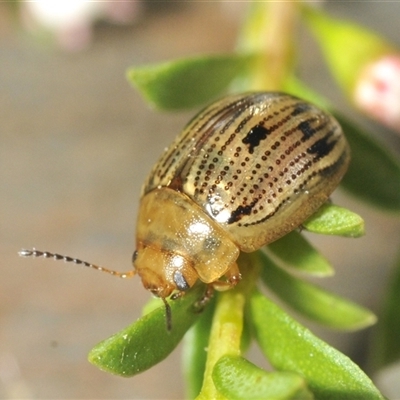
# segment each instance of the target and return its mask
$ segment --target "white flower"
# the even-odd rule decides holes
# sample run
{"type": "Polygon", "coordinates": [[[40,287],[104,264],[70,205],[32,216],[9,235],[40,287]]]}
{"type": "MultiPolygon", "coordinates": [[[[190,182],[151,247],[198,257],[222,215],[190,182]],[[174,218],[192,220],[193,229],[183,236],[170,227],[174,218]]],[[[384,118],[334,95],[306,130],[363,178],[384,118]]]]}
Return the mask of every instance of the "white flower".
{"type": "Polygon", "coordinates": [[[100,1],[76,0],[42,0],[36,1],[23,2],[21,8],[22,19],[27,28],[34,31],[41,27],[55,36],[57,42],[63,49],[73,51],[81,50],[88,46],[91,40],[92,34],[92,26],[95,21],[102,19],[110,20],[111,22],[121,24],[128,24],[132,22],[140,12],[141,6],[141,2],[127,1],[118,2],[100,1]]]}

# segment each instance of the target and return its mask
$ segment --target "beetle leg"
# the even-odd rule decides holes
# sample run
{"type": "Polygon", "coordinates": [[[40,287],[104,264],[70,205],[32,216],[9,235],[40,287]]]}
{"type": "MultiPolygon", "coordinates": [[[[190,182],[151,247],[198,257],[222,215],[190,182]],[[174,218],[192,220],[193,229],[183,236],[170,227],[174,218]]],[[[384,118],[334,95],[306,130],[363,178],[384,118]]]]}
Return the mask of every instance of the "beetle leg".
{"type": "Polygon", "coordinates": [[[225,280],[219,280],[212,283],[212,284],[214,288],[215,289],[219,291],[223,291],[231,289],[237,285],[241,279],[241,275],[237,264],[235,261],[230,267],[224,276],[225,280]]]}
{"type": "Polygon", "coordinates": [[[235,262],[229,269],[225,275],[228,281],[231,286],[231,288],[235,287],[240,281],[242,277],[237,263],[235,262]]]}
{"type": "Polygon", "coordinates": [[[194,304],[195,310],[195,311],[199,313],[202,312],[213,296],[214,292],[214,288],[213,285],[207,285],[206,290],[201,298],[195,302],[197,303],[194,304]]]}
{"type": "Polygon", "coordinates": [[[170,297],[170,300],[176,300],[183,296],[185,293],[184,291],[181,291],[173,293],[170,297]]]}

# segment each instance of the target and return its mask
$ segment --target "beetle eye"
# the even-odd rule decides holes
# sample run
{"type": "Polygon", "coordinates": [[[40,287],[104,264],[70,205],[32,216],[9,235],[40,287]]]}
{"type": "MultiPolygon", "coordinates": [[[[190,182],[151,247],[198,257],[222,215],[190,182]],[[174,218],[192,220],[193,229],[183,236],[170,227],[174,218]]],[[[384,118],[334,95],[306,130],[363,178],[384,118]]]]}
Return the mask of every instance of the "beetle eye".
{"type": "Polygon", "coordinates": [[[138,255],[138,251],[136,249],[133,253],[132,258],[132,263],[134,264],[136,260],[138,255]]]}
{"type": "Polygon", "coordinates": [[[178,290],[183,291],[187,291],[190,287],[183,275],[180,271],[175,271],[173,277],[174,282],[178,290]]]}

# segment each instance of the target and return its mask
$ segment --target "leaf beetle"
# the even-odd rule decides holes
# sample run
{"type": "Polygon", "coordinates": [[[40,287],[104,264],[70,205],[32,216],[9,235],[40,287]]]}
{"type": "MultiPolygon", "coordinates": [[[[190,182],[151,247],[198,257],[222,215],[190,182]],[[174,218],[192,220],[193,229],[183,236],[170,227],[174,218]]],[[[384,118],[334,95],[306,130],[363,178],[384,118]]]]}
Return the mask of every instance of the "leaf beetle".
{"type": "Polygon", "coordinates": [[[19,255],[51,257],[80,264],[123,277],[139,275],[145,288],[164,301],[167,306],[166,297],[178,298],[199,280],[219,290],[233,287],[239,282],[241,275],[236,261],[240,252],[252,252],[276,240],[298,227],[326,201],[339,183],[346,171],[350,160],[349,146],[338,122],[328,113],[301,99],[279,92],[255,92],[227,96],[206,107],[193,118],[165,151],[153,168],[143,186],[136,226],[136,249],[133,256],[133,270],[125,273],[113,271],[73,258],[35,250],[22,250],[19,255]]]}

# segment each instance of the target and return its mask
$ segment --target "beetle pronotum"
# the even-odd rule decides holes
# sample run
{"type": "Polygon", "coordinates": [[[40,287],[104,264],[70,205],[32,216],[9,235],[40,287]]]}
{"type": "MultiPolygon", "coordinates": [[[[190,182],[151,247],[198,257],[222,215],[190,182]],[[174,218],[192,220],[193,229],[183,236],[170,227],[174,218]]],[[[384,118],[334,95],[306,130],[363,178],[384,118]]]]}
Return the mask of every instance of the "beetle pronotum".
{"type": "Polygon", "coordinates": [[[228,96],[208,106],[193,118],[156,163],[143,186],[136,228],[136,248],[133,258],[134,270],[124,273],[110,270],[73,258],[35,250],[22,250],[19,255],[51,257],[80,264],[125,278],[139,274],[145,288],[164,301],[167,309],[167,318],[170,325],[169,308],[165,299],[179,297],[200,280],[220,290],[235,286],[241,277],[236,261],[240,252],[252,252],[278,239],[299,226],[327,200],[346,172],[350,158],[349,146],[337,121],[330,115],[311,104],[287,94],[271,92],[257,92],[228,96]]]}

